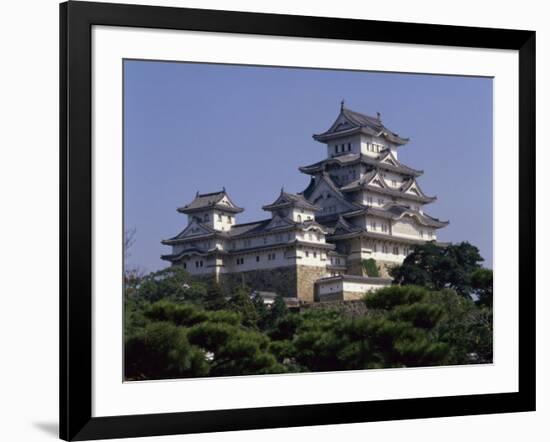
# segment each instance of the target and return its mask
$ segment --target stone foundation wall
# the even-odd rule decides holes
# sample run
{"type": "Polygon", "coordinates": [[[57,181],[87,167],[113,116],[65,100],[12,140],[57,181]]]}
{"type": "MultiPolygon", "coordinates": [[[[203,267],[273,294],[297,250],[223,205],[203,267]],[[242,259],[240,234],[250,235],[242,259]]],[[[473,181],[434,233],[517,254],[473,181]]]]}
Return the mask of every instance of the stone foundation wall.
{"type": "Polygon", "coordinates": [[[359,292],[344,291],[343,294],[343,300],[346,301],[357,301],[362,299],[365,295],[365,293],[359,292]]]}
{"type": "Polygon", "coordinates": [[[300,301],[309,302],[313,302],[315,297],[315,281],[327,275],[326,269],[323,267],[303,266],[299,265],[297,268],[297,296],[300,301]]]}
{"type": "Polygon", "coordinates": [[[363,276],[367,276],[363,266],[361,260],[349,260],[347,263],[347,271],[346,273],[350,275],[363,276]]]}
{"type": "Polygon", "coordinates": [[[236,288],[245,287],[255,290],[276,292],[284,297],[295,297],[297,292],[297,269],[293,266],[286,266],[273,269],[253,270],[244,272],[226,273],[220,274],[220,283],[225,289],[232,290],[236,288]]]}
{"type": "Polygon", "coordinates": [[[339,301],[343,300],[341,291],[338,292],[322,294],[320,294],[316,293],[315,297],[315,301],[318,302],[328,302],[339,301]]]}
{"type": "Polygon", "coordinates": [[[349,301],[335,300],[337,301],[332,301],[312,303],[303,304],[301,307],[301,313],[305,313],[309,310],[335,310],[350,318],[355,318],[363,316],[367,313],[367,308],[364,302],[360,300],[349,301]]]}
{"type": "Polygon", "coordinates": [[[376,263],[379,268],[380,277],[389,278],[391,278],[389,271],[390,268],[397,265],[397,264],[393,262],[379,261],[377,259],[376,263]]]}

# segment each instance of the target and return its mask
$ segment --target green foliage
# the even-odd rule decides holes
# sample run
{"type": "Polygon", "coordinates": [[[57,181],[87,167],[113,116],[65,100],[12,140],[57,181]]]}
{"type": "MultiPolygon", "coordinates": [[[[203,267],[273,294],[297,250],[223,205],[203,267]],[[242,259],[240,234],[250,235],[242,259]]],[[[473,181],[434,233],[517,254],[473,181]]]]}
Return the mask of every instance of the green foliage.
{"type": "Polygon", "coordinates": [[[143,277],[137,290],[137,296],[140,298],[150,302],[154,302],[163,299],[168,299],[183,302],[183,301],[195,303],[200,301],[205,298],[206,292],[206,288],[204,284],[193,281],[188,272],[178,266],[173,266],[168,268],[155,272],[143,277]]]}
{"type": "Polygon", "coordinates": [[[126,379],[136,380],[143,379],[154,379],[175,378],[204,376],[209,374],[204,352],[190,345],[186,337],[185,330],[169,322],[151,322],[128,339],[125,344],[125,373],[126,379]]]}
{"type": "Polygon", "coordinates": [[[362,263],[364,269],[369,277],[379,277],[380,275],[379,269],[377,265],[376,266],[376,261],[372,258],[368,258],[370,259],[363,260],[362,263]]]}
{"type": "Polygon", "coordinates": [[[491,307],[493,306],[493,272],[489,269],[482,268],[473,272],[471,276],[471,283],[477,298],[477,302],[479,305],[491,307]]]}
{"type": "Polygon", "coordinates": [[[202,302],[205,308],[209,310],[219,310],[223,309],[227,307],[227,302],[226,297],[219,283],[214,281],[208,285],[204,298],[202,302]]]}
{"type": "Polygon", "coordinates": [[[394,282],[401,285],[411,284],[426,287],[432,290],[440,290],[446,288],[454,289],[460,296],[470,297],[473,291],[471,280],[472,274],[481,267],[480,263],[484,260],[476,247],[466,242],[462,242],[458,244],[452,244],[445,247],[437,245],[433,241],[415,246],[414,250],[405,259],[402,265],[390,269],[390,275],[394,278],[394,282]]]}
{"type": "Polygon", "coordinates": [[[221,376],[255,374],[274,373],[280,373],[285,371],[284,367],[278,363],[274,355],[268,352],[269,340],[265,335],[251,330],[247,330],[225,323],[213,323],[207,322],[195,326],[189,329],[188,336],[191,343],[209,352],[212,356],[210,371],[211,376],[221,376]]]}
{"type": "Polygon", "coordinates": [[[422,285],[394,285],[366,295],[364,301],[368,311],[360,317],[351,317],[338,310],[310,309],[297,313],[288,311],[280,295],[269,309],[258,295],[252,298],[244,288],[226,294],[218,284],[206,285],[194,282],[183,269],[172,268],[141,277],[139,283],[131,286],[132,296],[125,296],[125,374],[127,379],[155,379],[202,376],[227,376],[253,374],[441,365],[492,362],[492,271],[476,268],[476,255],[469,246],[460,245],[450,251],[442,252],[440,247],[430,245],[419,250],[419,264],[409,263],[414,271],[403,275],[404,280],[416,275],[425,281],[422,285]],[[456,286],[473,290],[478,300],[458,295],[456,289],[436,288],[456,286]],[[467,280],[455,277],[467,273],[467,280]]]}
{"type": "Polygon", "coordinates": [[[242,321],[243,325],[247,327],[256,328],[258,322],[260,318],[256,308],[255,304],[250,297],[247,290],[243,289],[237,289],[234,295],[230,299],[228,303],[228,309],[240,313],[242,317],[242,321]]]}
{"type": "Polygon", "coordinates": [[[441,307],[443,311],[443,318],[433,331],[434,339],[448,344],[450,349],[448,364],[455,364],[490,363],[493,357],[493,340],[492,309],[483,307],[479,308],[473,300],[458,296],[453,290],[446,289],[439,292],[433,292],[429,294],[427,300],[432,304],[441,307]]]}

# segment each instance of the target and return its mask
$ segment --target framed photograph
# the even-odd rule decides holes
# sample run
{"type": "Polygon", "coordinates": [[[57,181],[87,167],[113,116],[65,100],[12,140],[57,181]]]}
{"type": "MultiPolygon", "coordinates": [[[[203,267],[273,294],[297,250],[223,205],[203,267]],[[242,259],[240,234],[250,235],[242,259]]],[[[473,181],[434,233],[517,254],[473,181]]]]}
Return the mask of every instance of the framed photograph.
{"type": "Polygon", "coordinates": [[[68,1],[60,6],[61,263],[60,270],[60,438],[82,440],[528,411],[535,410],[535,32],[529,31],[68,1]]]}

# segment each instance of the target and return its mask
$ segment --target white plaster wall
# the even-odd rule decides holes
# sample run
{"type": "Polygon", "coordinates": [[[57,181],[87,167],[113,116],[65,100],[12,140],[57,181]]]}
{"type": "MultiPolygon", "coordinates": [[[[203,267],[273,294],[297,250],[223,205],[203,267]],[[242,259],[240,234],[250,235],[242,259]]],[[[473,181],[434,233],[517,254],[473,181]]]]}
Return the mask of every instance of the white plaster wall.
{"type": "Polygon", "coordinates": [[[315,218],[315,214],[313,211],[305,209],[297,208],[293,208],[291,212],[291,217],[293,221],[298,222],[303,222],[309,220],[314,220],[315,218]]]}
{"type": "Polygon", "coordinates": [[[367,135],[361,135],[361,153],[373,157],[377,157],[380,153],[388,144],[383,138],[369,136],[367,135]]]}
{"type": "Polygon", "coordinates": [[[361,144],[358,136],[352,137],[345,137],[338,139],[332,140],[327,143],[327,158],[329,158],[343,154],[356,153],[360,152],[360,148],[361,144]],[[351,150],[348,150],[348,143],[351,144],[351,150]],[[342,151],[342,145],[345,145],[345,149],[346,150],[342,151]],[[338,154],[336,151],[336,146],[338,146],[338,154]]]}
{"type": "Polygon", "coordinates": [[[224,258],[224,267],[221,271],[225,273],[230,272],[238,272],[256,270],[269,269],[286,266],[295,265],[296,263],[295,252],[287,250],[283,248],[278,248],[276,249],[232,255],[232,256],[224,258]],[[238,258],[243,258],[244,260],[243,264],[236,264],[238,258]],[[275,259],[269,260],[268,257],[269,254],[275,254],[275,259]],[[255,257],[260,257],[258,262],[255,257]]]}
{"type": "Polygon", "coordinates": [[[207,260],[207,257],[198,257],[195,256],[184,258],[181,262],[182,267],[186,270],[192,275],[204,275],[214,273],[215,269],[216,268],[212,266],[216,263],[214,259],[207,260]],[[195,263],[202,261],[204,266],[198,268],[195,263]]]}
{"type": "Polygon", "coordinates": [[[374,207],[382,207],[386,204],[391,201],[389,197],[380,194],[375,192],[362,190],[364,191],[360,192],[359,202],[366,205],[371,205],[374,207]],[[372,205],[369,201],[369,197],[372,198],[372,205]]]}
{"type": "Polygon", "coordinates": [[[307,229],[309,230],[296,232],[296,239],[309,242],[315,243],[326,244],[325,236],[323,233],[315,229],[307,229]]]}
{"type": "Polygon", "coordinates": [[[326,251],[322,250],[312,247],[304,247],[302,246],[297,249],[297,259],[296,263],[299,265],[313,266],[317,267],[322,266],[326,266],[329,262],[327,259],[326,251]]]}
{"type": "Polygon", "coordinates": [[[343,281],[343,290],[347,292],[360,293],[368,293],[366,292],[377,290],[383,287],[382,285],[378,284],[373,284],[365,283],[357,281],[343,281]]]}
{"type": "Polygon", "coordinates": [[[236,218],[234,214],[216,210],[207,210],[198,212],[188,215],[188,224],[192,223],[194,219],[198,219],[200,222],[220,231],[228,231],[236,222],[236,218]],[[220,221],[219,216],[222,216],[220,221]]]}
{"type": "Polygon", "coordinates": [[[423,239],[427,241],[436,239],[435,229],[421,225],[411,217],[406,216],[394,222],[393,227],[393,236],[406,237],[419,239],[423,239]]]}
{"type": "Polygon", "coordinates": [[[261,247],[267,245],[274,244],[278,244],[290,241],[295,238],[295,232],[281,232],[279,233],[276,232],[272,233],[248,238],[236,239],[231,241],[231,250],[247,249],[253,247],[261,247]]]}
{"type": "Polygon", "coordinates": [[[225,213],[221,211],[214,211],[212,215],[213,215],[213,228],[222,231],[226,231],[230,230],[231,226],[236,223],[235,216],[232,214],[225,213]]]}
{"type": "Polygon", "coordinates": [[[342,291],[342,283],[339,279],[335,281],[331,281],[320,283],[318,285],[318,292],[320,295],[324,295],[333,293],[337,293],[342,291]]]}
{"type": "Polygon", "coordinates": [[[402,186],[403,182],[403,178],[401,175],[391,172],[386,172],[388,171],[384,172],[383,171],[383,176],[386,183],[391,189],[395,189],[397,190],[402,186]],[[393,185],[393,181],[395,181],[395,186],[393,185]]]}
{"type": "Polygon", "coordinates": [[[387,234],[389,235],[391,230],[390,227],[390,220],[385,219],[376,217],[369,216],[365,217],[365,221],[364,227],[369,231],[377,233],[387,234]],[[383,226],[387,229],[384,231],[383,226]]]}

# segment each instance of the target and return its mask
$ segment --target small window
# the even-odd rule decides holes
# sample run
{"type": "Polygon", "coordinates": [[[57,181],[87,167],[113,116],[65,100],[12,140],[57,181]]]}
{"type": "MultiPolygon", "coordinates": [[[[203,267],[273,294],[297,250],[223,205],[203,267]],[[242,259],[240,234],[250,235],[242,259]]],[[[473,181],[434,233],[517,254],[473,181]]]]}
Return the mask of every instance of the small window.
{"type": "Polygon", "coordinates": [[[335,153],[339,153],[339,146],[337,145],[335,145],[335,153]]]}
{"type": "Polygon", "coordinates": [[[376,242],[373,246],[373,251],[376,252],[377,252],[377,246],[376,242]]]}
{"type": "Polygon", "coordinates": [[[183,268],[186,269],[187,267],[187,263],[183,263],[183,268]]]}
{"type": "Polygon", "coordinates": [[[348,143],[348,151],[351,151],[351,143],[348,143]]]}
{"type": "Polygon", "coordinates": [[[388,253],[388,249],[387,245],[383,245],[382,249],[383,253],[388,253]]]}
{"type": "Polygon", "coordinates": [[[260,256],[256,256],[256,262],[259,262],[260,260],[260,256]]]}
{"type": "Polygon", "coordinates": [[[393,247],[393,254],[398,255],[399,253],[399,248],[397,247],[393,247]]]}
{"type": "Polygon", "coordinates": [[[317,252],[313,252],[313,257],[316,258],[317,258],[317,252]]]}
{"type": "Polygon", "coordinates": [[[380,206],[384,204],[384,199],[382,198],[378,198],[378,203],[380,206]]]}
{"type": "Polygon", "coordinates": [[[210,215],[206,214],[204,216],[204,221],[207,222],[209,221],[209,216],[210,215]]]}

